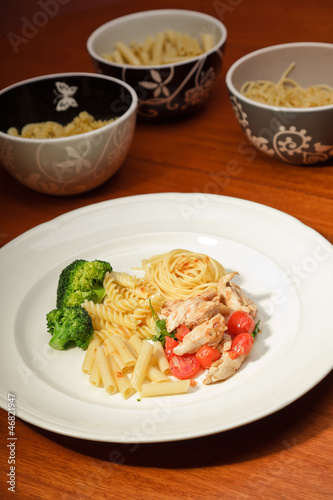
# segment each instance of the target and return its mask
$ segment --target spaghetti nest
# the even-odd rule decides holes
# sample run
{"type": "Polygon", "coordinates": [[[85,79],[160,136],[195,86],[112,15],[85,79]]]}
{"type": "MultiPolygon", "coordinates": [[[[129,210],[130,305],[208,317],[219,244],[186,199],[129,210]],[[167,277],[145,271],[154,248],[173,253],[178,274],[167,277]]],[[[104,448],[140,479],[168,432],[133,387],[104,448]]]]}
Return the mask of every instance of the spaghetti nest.
{"type": "Polygon", "coordinates": [[[328,85],[312,85],[307,88],[304,88],[288,76],[296,64],[292,63],[284,73],[277,83],[265,80],[249,81],[244,83],[240,91],[245,97],[264,104],[283,107],[298,108],[306,108],[322,106],[333,104],[333,88],[328,85]]]}
{"type": "Polygon", "coordinates": [[[225,269],[220,263],[204,254],[196,253],[181,249],[177,249],[172,251],[146,259],[142,261],[142,268],[145,273],[144,280],[147,285],[155,289],[156,291],[167,299],[182,299],[197,295],[208,288],[217,289],[217,282],[225,273],[225,269]]]}

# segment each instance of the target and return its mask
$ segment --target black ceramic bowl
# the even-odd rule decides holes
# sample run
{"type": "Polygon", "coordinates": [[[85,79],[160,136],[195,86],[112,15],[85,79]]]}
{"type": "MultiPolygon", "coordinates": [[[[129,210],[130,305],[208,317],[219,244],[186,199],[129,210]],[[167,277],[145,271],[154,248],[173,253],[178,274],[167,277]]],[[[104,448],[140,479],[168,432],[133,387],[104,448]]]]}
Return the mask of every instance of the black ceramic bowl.
{"type": "Polygon", "coordinates": [[[154,120],[170,118],[181,116],[202,105],[209,96],[211,88],[222,67],[224,51],[227,35],[226,27],[214,17],[199,12],[176,9],[165,9],[139,12],[115,19],[103,25],[93,32],[87,42],[87,49],[98,72],[121,79],[133,87],[139,97],[138,112],[139,116],[154,120]],[[110,62],[101,56],[106,53],[111,53],[116,43],[120,41],[128,45],[133,41],[142,44],[148,35],[155,37],[160,32],[169,29],[188,34],[192,37],[199,39],[201,33],[211,33],[214,43],[213,48],[205,53],[182,62],[150,66],[135,66],[110,62]]]}
{"type": "Polygon", "coordinates": [[[137,105],[137,96],[131,87],[124,82],[106,76],[89,73],[63,73],[43,76],[23,81],[0,91],[0,162],[18,181],[34,190],[53,195],[68,195],[87,191],[101,184],[111,177],[122,164],[130,147],[135,128],[137,105]],[[36,139],[32,138],[16,137],[7,133],[9,128],[14,127],[20,131],[26,124],[52,121],[65,125],[71,122],[81,111],[86,111],[96,119],[106,120],[117,118],[112,122],[98,129],[69,137],[36,139]]]}

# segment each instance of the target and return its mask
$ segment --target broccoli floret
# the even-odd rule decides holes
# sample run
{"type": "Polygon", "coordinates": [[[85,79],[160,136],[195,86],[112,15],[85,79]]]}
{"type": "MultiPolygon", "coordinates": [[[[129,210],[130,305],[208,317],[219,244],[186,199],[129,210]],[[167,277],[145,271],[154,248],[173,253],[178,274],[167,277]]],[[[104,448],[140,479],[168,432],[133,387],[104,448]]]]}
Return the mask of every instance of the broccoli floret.
{"type": "Polygon", "coordinates": [[[103,283],[106,272],[111,272],[113,267],[107,262],[98,260],[88,261],[81,259],[77,259],[63,269],[59,277],[57,292],[57,300],[56,305],[58,309],[67,306],[72,307],[81,305],[86,299],[95,303],[100,303],[103,299],[105,295],[105,291],[103,283]]]}
{"type": "Polygon", "coordinates": [[[47,314],[47,327],[52,336],[49,344],[53,349],[64,350],[71,346],[76,346],[84,350],[86,350],[93,336],[94,331],[91,318],[87,311],[80,306],[73,307],[65,307],[54,309],[47,314]]]}

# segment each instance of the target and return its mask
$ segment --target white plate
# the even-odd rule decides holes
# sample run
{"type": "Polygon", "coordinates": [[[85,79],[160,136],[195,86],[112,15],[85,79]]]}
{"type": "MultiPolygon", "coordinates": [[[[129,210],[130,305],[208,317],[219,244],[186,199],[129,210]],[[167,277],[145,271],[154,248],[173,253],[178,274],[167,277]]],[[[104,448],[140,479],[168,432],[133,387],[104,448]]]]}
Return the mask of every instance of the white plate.
{"type": "Polygon", "coordinates": [[[326,239],[294,218],[271,208],[243,200],[213,195],[168,193],[130,197],[108,201],[78,209],[32,229],[9,243],[0,251],[1,301],[1,360],[0,365],[1,407],[7,409],[7,392],[16,394],[16,416],[35,425],[55,432],[86,439],[115,442],[161,442],[202,436],[230,429],[256,420],[281,409],[307,392],[329,373],[333,365],[333,309],[331,305],[333,274],[333,249],[326,239]],[[237,281],[259,306],[262,331],[246,361],[236,375],[221,383],[209,386],[200,385],[185,395],[137,400],[136,396],[124,402],[120,395],[109,396],[104,390],[92,387],[80,369],[84,354],[79,348],[61,352],[53,351],[48,345],[49,337],[45,325],[45,314],[54,307],[57,281],[62,268],[76,258],[109,260],[115,270],[131,272],[131,267],[140,265],[142,259],[175,248],[184,248],[205,253],[218,260],[229,270],[238,270],[240,275],[237,281]]]}

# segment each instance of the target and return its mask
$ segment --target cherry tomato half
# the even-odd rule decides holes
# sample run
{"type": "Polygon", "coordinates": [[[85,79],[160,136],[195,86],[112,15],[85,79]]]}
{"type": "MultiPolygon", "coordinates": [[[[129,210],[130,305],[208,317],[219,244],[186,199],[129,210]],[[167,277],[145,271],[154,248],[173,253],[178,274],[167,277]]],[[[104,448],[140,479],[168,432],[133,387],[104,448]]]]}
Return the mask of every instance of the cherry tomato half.
{"type": "Polygon", "coordinates": [[[247,333],[251,334],[254,330],[255,326],[255,322],[253,318],[246,312],[241,310],[236,310],[230,317],[227,324],[228,329],[227,332],[232,338],[239,334],[243,333],[247,333]]]}
{"type": "Polygon", "coordinates": [[[251,351],[253,344],[254,339],[250,333],[242,333],[240,334],[235,336],[232,342],[232,343],[231,347],[229,351],[229,355],[231,359],[235,359],[241,355],[247,355],[251,351]]]}
{"type": "Polygon", "coordinates": [[[176,337],[179,341],[183,341],[184,338],[186,334],[190,332],[190,330],[185,324],[181,324],[176,330],[176,337]]]}
{"type": "Polygon", "coordinates": [[[200,363],[203,368],[209,368],[213,362],[220,358],[221,356],[221,352],[217,349],[207,345],[204,345],[197,351],[196,356],[197,360],[198,359],[200,363]]]}
{"type": "Polygon", "coordinates": [[[173,355],[169,361],[170,369],[172,375],[179,379],[188,379],[194,376],[199,370],[201,366],[198,360],[194,354],[185,354],[181,356],[173,355]]]}
{"type": "Polygon", "coordinates": [[[173,354],[173,350],[179,343],[177,340],[171,337],[167,336],[165,336],[165,346],[164,348],[166,356],[169,362],[173,354]]]}

